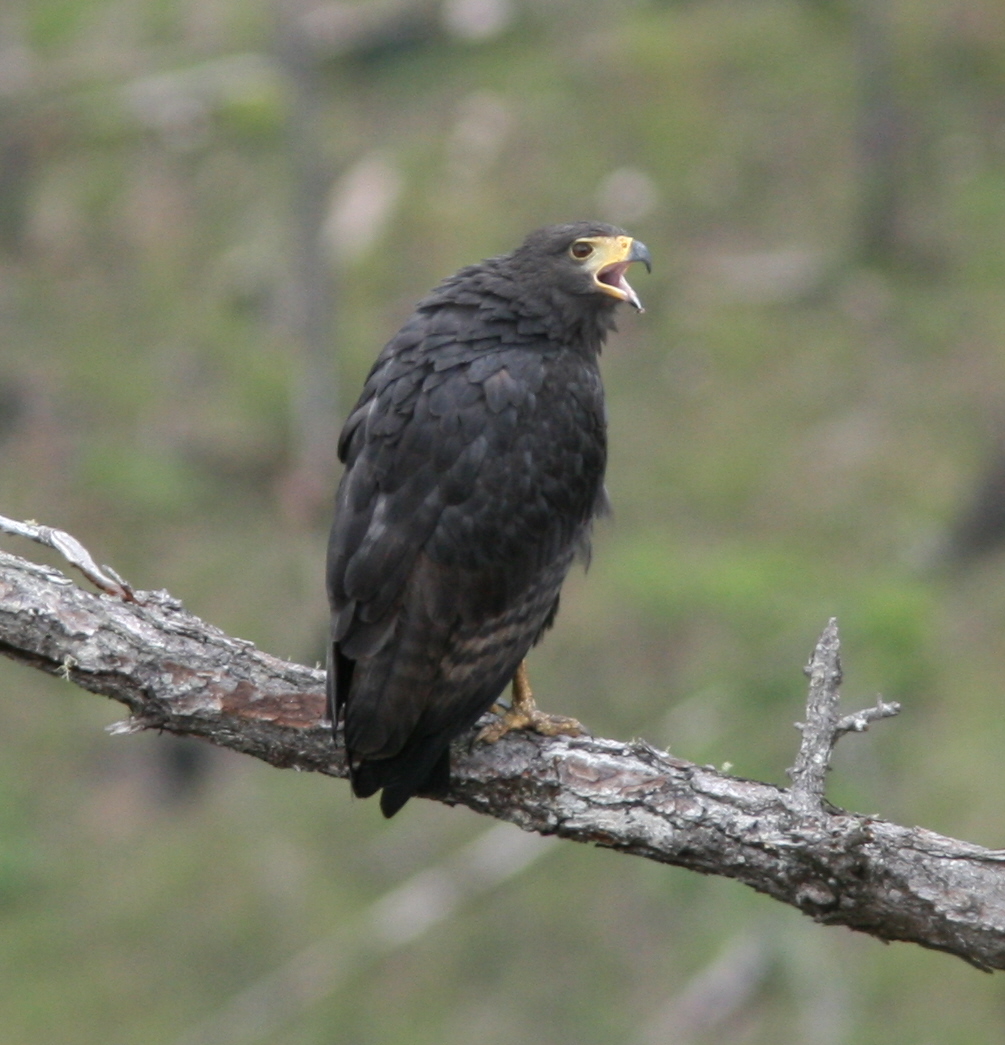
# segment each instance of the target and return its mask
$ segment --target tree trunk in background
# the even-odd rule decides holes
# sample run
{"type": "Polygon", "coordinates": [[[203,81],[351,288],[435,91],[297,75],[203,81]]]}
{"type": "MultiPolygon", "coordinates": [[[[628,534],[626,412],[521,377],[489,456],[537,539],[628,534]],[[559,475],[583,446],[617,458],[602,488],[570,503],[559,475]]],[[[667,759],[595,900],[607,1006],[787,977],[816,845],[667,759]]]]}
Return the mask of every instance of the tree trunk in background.
{"type": "Polygon", "coordinates": [[[326,95],[318,56],[302,24],[303,0],[277,0],[276,58],[289,92],[286,131],[291,190],[290,282],[286,312],[291,340],[297,352],[298,371],[292,396],[292,462],[281,492],[286,515],[305,525],[323,519],[328,513],[337,467],[336,444],[341,420],[336,373],[335,298],[334,277],[323,247],[321,232],[324,222],[331,176],[324,146],[322,114],[326,95]]]}

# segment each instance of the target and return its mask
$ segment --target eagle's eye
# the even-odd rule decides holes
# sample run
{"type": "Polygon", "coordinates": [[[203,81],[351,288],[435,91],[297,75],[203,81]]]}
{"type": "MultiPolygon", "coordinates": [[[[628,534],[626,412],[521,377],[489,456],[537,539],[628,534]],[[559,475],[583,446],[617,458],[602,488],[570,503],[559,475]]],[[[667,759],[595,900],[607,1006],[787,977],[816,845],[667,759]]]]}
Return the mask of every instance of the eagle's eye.
{"type": "Polygon", "coordinates": [[[594,250],[593,245],[586,241],[581,240],[571,244],[570,253],[576,260],[584,260],[590,256],[594,250]]]}

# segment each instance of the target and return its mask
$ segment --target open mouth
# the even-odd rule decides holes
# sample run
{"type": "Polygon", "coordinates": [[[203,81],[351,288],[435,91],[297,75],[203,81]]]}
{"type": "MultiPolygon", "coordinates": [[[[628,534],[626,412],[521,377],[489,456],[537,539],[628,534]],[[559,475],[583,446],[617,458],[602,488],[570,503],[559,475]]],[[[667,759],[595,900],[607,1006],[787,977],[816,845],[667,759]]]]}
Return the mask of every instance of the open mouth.
{"type": "Polygon", "coordinates": [[[625,260],[606,265],[596,273],[595,279],[598,284],[610,289],[606,291],[628,302],[640,312],[645,311],[636,293],[625,278],[625,273],[632,262],[625,260]]]}

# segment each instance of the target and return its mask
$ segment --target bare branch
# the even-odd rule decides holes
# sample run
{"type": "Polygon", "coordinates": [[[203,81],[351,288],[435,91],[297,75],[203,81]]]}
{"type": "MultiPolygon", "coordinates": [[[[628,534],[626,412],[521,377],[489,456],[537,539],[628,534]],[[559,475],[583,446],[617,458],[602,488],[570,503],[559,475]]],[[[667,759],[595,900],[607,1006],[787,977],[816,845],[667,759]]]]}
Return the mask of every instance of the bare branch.
{"type": "Polygon", "coordinates": [[[809,811],[821,808],[824,799],[825,781],[837,733],[839,689],[843,677],[840,661],[840,643],[836,619],[831,618],[820,637],[805,672],[810,680],[805,723],[797,723],[796,727],[803,734],[795,765],[787,772],[793,784],[790,790],[794,803],[809,811]]]}
{"type": "Polygon", "coordinates": [[[0,531],[29,539],[58,551],[72,565],[101,590],[129,601],[133,600],[133,592],[127,583],[109,566],[100,567],[96,564],[88,551],[75,537],[63,531],[29,521],[16,521],[0,516],[0,531]]]}
{"type": "MultiPolygon", "coordinates": [[[[452,788],[443,799],[537,832],[599,845],[702,872],[728,876],[797,908],[821,923],[845,925],[886,940],[905,940],[952,953],[984,969],[1005,968],[1005,853],[828,806],[821,798],[822,781],[838,724],[835,709],[809,713],[792,790],[730,776],[687,762],[642,742],[513,734],[494,745],[472,745],[473,733],[454,744],[452,788]]],[[[133,603],[83,591],[57,571],[0,552],[0,653],[122,702],[131,710],[130,728],[153,728],[202,737],[281,767],[294,767],[344,777],[345,755],[324,723],[324,673],[280,660],[197,619],[165,592],[141,593],[133,603]]],[[[826,632],[818,672],[823,703],[836,700],[837,628],[826,632]]]]}
{"type": "Polygon", "coordinates": [[[840,641],[836,618],[831,618],[820,636],[805,672],[810,680],[805,723],[795,723],[803,735],[795,764],[788,772],[792,785],[789,792],[793,809],[806,813],[819,812],[824,806],[826,777],[837,740],[846,732],[863,732],[871,722],[898,714],[901,708],[897,702],[885,703],[879,697],[876,706],[838,718],[838,709],[841,682],[843,677],[840,659],[840,641]]]}
{"type": "Polygon", "coordinates": [[[901,709],[899,702],[885,702],[878,696],[876,706],[843,716],[836,725],[836,732],[839,736],[849,732],[865,732],[871,723],[879,720],[897,715],[901,709]]]}

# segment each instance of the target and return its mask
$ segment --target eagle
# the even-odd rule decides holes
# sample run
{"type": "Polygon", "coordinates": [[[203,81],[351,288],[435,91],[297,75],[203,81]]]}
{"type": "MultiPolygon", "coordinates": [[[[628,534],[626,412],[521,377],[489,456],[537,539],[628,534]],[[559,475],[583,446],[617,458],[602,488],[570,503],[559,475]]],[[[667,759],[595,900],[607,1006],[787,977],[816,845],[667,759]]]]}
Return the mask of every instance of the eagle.
{"type": "Polygon", "coordinates": [[[337,492],[325,572],[332,620],[328,668],[328,711],[335,731],[342,722],[352,790],[362,798],[381,790],[380,810],[390,818],[415,794],[442,794],[450,784],[450,742],[477,722],[513,682],[511,709],[480,737],[494,741],[511,728],[531,728],[543,733],[578,732],[578,722],[538,712],[527,682],[524,658],[555,620],[562,583],[575,559],[588,555],[592,519],[605,511],[606,417],[598,358],[621,301],[643,310],[624,274],[633,261],[652,269],[648,248],[618,227],[594,221],[539,228],[512,252],[463,268],[434,288],[380,353],[341,432],[337,452],[345,467],[337,492]]]}

